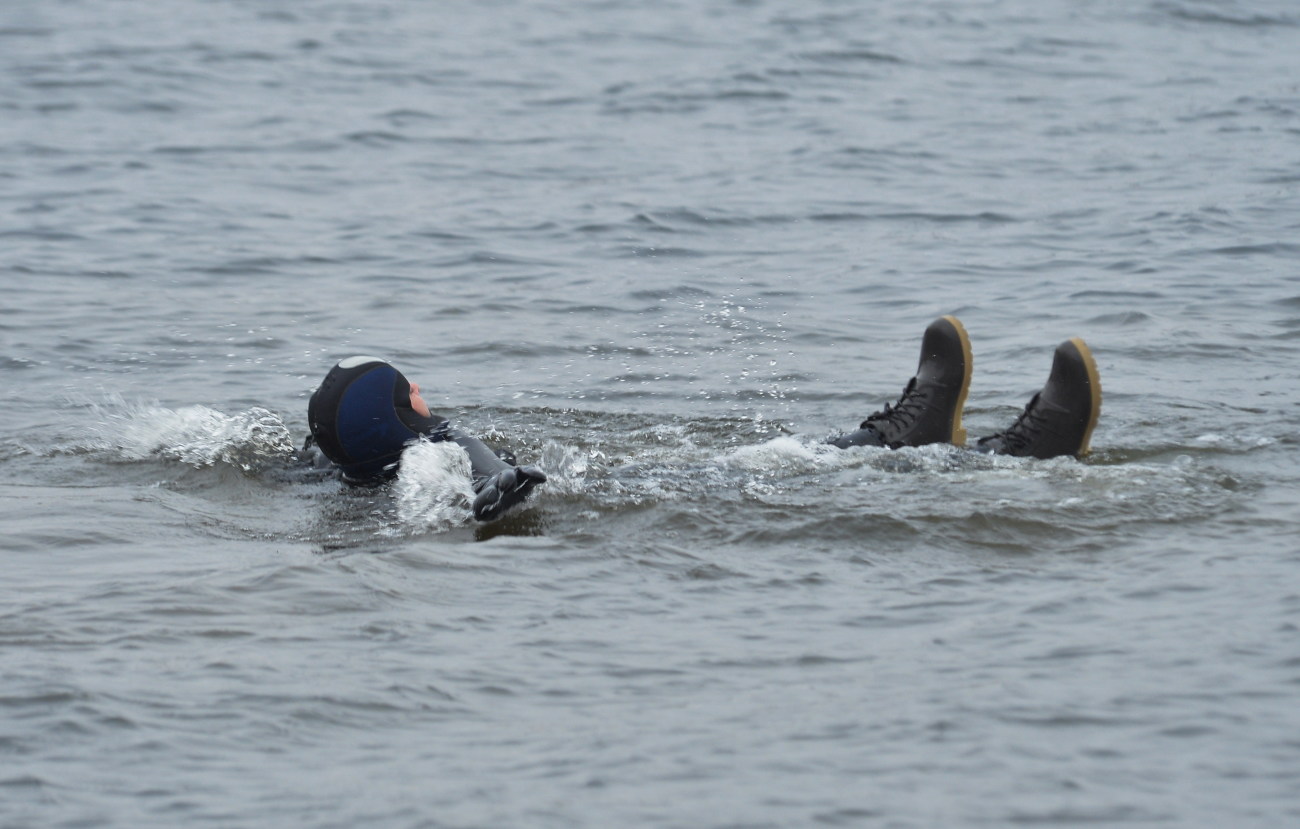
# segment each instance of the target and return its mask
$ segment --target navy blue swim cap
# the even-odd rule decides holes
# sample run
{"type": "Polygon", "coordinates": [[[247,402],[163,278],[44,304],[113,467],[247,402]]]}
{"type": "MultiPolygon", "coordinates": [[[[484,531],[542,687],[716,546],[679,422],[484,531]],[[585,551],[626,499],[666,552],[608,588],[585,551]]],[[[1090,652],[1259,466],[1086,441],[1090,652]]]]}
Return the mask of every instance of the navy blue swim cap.
{"type": "Polygon", "coordinates": [[[340,361],[327,375],[309,401],[308,416],[311,432],[321,451],[342,470],[345,480],[351,483],[376,483],[395,474],[402,451],[410,441],[441,426],[446,421],[420,416],[410,406],[410,383],[396,368],[379,358],[359,356],[340,361]]]}

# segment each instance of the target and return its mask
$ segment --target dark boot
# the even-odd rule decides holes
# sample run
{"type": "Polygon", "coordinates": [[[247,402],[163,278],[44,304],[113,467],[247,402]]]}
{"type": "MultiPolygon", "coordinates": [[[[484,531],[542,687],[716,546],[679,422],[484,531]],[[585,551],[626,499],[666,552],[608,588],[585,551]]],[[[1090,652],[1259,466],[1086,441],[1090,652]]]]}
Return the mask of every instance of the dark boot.
{"type": "Polygon", "coordinates": [[[946,442],[961,446],[966,442],[966,431],[962,424],[962,409],[968,393],[973,363],[969,338],[960,321],[953,316],[946,316],[933,321],[925,330],[917,373],[908,383],[898,402],[868,417],[855,432],[833,439],[830,443],[842,448],[853,446],[886,446],[894,448],[946,442]]]}
{"type": "Polygon", "coordinates": [[[1044,459],[1065,455],[1080,457],[1088,453],[1090,437],[1099,417],[1102,393],[1099,375],[1094,358],[1082,338],[1073,338],[1057,347],[1049,379],[1042,390],[1033,396],[1020,416],[1007,430],[978,440],[978,449],[986,452],[1044,459]]]}

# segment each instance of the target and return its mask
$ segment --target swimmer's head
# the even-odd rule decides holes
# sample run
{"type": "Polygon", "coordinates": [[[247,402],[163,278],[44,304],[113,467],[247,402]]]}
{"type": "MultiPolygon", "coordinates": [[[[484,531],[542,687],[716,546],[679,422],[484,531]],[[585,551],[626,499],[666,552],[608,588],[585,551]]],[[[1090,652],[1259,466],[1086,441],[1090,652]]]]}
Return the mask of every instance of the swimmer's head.
{"type": "Polygon", "coordinates": [[[410,383],[396,368],[380,358],[359,356],[343,360],[331,369],[309,401],[308,416],[311,432],[321,451],[342,470],[346,480],[355,483],[375,482],[395,474],[400,455],[407,443],[441,424],[441,420],[432,418],[415,384],[410,383]]]}

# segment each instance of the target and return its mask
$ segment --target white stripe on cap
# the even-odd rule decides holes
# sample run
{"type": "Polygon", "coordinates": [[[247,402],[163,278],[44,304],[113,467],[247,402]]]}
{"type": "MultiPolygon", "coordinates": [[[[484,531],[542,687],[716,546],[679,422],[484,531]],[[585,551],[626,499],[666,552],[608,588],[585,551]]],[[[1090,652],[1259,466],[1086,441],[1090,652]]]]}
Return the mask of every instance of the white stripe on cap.
{"type": "Polygon", "coordinates": [[[380,358],[368,356],[354,356],[343,360],[338,363],[338,367],[344,369],[351,369],[368,363],[377,362],[388,362],[380,358]]]}

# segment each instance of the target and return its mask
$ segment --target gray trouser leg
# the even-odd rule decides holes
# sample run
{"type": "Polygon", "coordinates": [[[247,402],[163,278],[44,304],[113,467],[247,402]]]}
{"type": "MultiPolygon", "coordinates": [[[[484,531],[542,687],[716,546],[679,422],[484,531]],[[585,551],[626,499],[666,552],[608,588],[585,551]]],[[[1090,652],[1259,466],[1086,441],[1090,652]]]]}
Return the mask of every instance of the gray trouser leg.
{"type": "Polygon", "coordinates": [[[885,445],[880,435],[876,430],[869,428],[862,428],[828,441],[829,444],[842,448],[847,448],[855,446],[862,446],[881,447],[885,445]]]}

